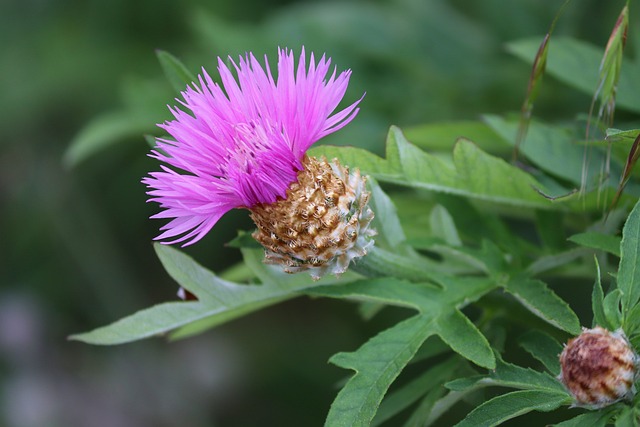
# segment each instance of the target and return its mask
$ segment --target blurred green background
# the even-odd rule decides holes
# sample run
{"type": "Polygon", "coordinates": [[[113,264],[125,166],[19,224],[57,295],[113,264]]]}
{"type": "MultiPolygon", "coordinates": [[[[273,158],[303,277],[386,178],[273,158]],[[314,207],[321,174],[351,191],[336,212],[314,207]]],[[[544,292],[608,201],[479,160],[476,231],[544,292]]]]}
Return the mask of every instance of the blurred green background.
{"type": "MultiPolygon", "coordinates": [[[[339,69],[352,68],[353,76],[346,103],[367,92],[358,119],[326,142],[362,146],[381,153],[388,125],[408,126],[444,120],[475,119],[484,113],[505,113],[519,110],[526,88],[530,68],[505,52],[504,43],[519,38],[544,35],[562,2],[557,0],[467,0],[291,1],[282,0],[152,1],[11,0],[0,3],[0,242],[0,425],[9,427],[54,426],[320,426],[345,372],[326,363],[332,353],[353,350],[398,314],[393,309],[368,324],[359,319],[354,306],[334,301],[299,299],[238,320],[196,338],[170,344],[158,339],[119,347],[97,348],[65,340],[67,335],[95,328],[141,308],[175,298],[176,284],[163,272],[150,243],[162,223],[148,220],[158,207],[147,203],[141,177],[158,166],[146,156],[149,148],[142,134],[157,133],[155,125],[168,117],[166,106],[175,96],[157,61],[155,49],[167,50],[181,59],[195,73],[203,66],[215,75],[215,56],[237,55],[247,51],[275,56],[277,45],[329,54],[339,69]],[[74,138],[83,138],[105,146],[90,155],[66,152],[74,138]]],[[[560,20],[555,34],[570,35],[604,46],[623,1],[574,0],[560,20]]],[[[251,224],[243,211],[227,215],[203,241],[185,250],[206,266],[219,272],[238,260],[238,251],[222,245],[251,224]]],[[[535,113],[551,120],[567,120],[588,109],[589,99],[548,78],[535,113]]]]}

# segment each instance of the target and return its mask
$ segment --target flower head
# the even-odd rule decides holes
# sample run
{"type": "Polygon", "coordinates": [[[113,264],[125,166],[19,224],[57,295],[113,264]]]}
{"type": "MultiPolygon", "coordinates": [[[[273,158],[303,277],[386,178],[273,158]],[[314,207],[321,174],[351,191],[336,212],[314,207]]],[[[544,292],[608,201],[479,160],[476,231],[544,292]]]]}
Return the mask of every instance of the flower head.
{"type": "Polygon", "coordinates": [[[312,157],[305,157],[303,161],[304,169],[299,172],[297,181],[291,185],[287,191],[287,197],[272,204],[260,204],[251,209],[251,216],[258,228],[252,236],[265,247],[265,263],[281,265],[285,272],[292,273],[307,271],[316,280],[328,273],[338,276],[346,271],[351,260],[364,256],[374,243],[372,238],[377,232],[370,226],[374,215],[368,204],[369,194],[366,190],[366,178],[361,176],[358,170],[352,171],[342,165],[334,158],[332,162],[312,157]]]}
{"type": "Polygon", "coordinates": [[[164,163],[159,171],[142,180],[149,188],[150,201],[158,202],[163,211],[151,217],[173,219],[161,228],[162,232],[156,239],[169,243],[183,242],[191,244],[201,239],[225,213],[234,208],[252,208],[258,205],[269,204],[286,197],[287,190],[297,179],[306,152],[312,144],[349,123],[357,115],[359,100],[332,115],[345,94],[351,73],[349,69],[337,74],[335,67],[331,72],[330,59],[323,57],[317,62],[311,53],[308,66],[303,48],[295,67],[293,51],[279,49],[277,76],[273,76],[266,58],[264,68],[252,53],[241,57],[237,63],[229,58],[238,79],[219,57],[218,63],[221,85],[214,82],[204,69],[198,81],[181,93],[185,100],[179,102],[189,113],[179,108],[169,107],[175,119],[160,125],[172,138],[158,138],[151,156],[164,163]]]}
{"type": "Polygon", "coordinates": [[[593,408],[599,408],[604,407],[624,399],[631,398],[636,392],[634,384],[637,375],[638,363],[638,358],[622,330],[612,332],[601,327],[590,329],[584,329],[579,336],[569,340],[560,356],[561,372],[559,378],[575,400],[574,406],[583,406],[593,408]]]}

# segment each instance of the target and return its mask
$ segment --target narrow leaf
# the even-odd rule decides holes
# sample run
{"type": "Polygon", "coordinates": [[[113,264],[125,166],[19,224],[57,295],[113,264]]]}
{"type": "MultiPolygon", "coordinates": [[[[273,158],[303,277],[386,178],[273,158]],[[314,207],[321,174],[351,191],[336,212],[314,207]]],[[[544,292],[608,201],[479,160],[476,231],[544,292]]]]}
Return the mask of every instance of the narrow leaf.
{"type": "Polygon", "coordinates": [[[373,421],[372,426],[376,426],[391,418],[410,406],[432,389],[441,389],[442,383],[451,377],[458,367],[460,360],[452,357],[447,360],[432,367],[399,389],[390,394],[384,399],[377,412],[373,421]]]}
{"type": "Polygon", "coordinates": [[[571,419],[555,424],[555,427],[605,427],[608,423],[611,417],[611,410],[601,410],[599,411],[590,411],[583,414],[577,416],[571,419]]]}
{"type": "Polygon", "coordinates": [[[375,336],[353,353],[338,353],[331,358],[330,362],[340,367],[353,370],[356,374],[352,377],[338,394],[331,407],[325,423],[325,427],[339,427],[343,426],[358,427],[369,427],[386,391],[404,367],[411,359],[424,340],[434,332],[430,327],[432,319],[419,315],[399,323],[375,336]]]}
{"type": "Polygon", "coordinates": [[[270,280],[260,285],[242,285],[224,281],[183,253],[169,246],[156,244],[156,251],[167,272],[183,287],[198,297],[198,302],[171,302],[162,304],[140,311],[111,324],[87,333],[75,335],[70,338],[93,344],[119,344],[137,340],[164,333],[192,324],[184,330],[180,330],[174,338],[187,336],[193,333],[202,331],[204,327],[212,327],[264,307],[298,296],[301,290],[323,284],[323,282],[313,282],[310,278],[294,277],[285,277],[283,272],[279,280],[270,280]]]}
{"type": "Polygon", "coordinates": [[[480,366],[490,369],[495,369],[495,359],[490,345],[485,337],[469,319],[458,310],[453,310],[438,317],[436,321],[436,330],[441,339],[451,347],[455,351],[467,359],[480,366]]]}
{"type": "Polygon", "coordinates": [[[566,302],[559,297],[541,281],[524,278],[515,278],[509,281],[505,289],[519,300],[528,309],[539,317],[551,324],[574,335],[578,335],[581,329],[579,319],[566,302]]]}
{"type": "Polygon", "coordinates": [[[462,242],[459,235],[452,217],[446,209],[440,205],[436,205],[432,210],[430,216],[431,227],[434,237],[438,237],[451,246],[461,246],[462,242]]]}
{"type": "Polygon", "coordinates": [[[620,257],[620,245],[621,239],[617,236],[609,235],[591,231],[573,235],[567,239],[582,246],[604,251],[620,257]]]}
{"type": "Polygon", "coordinates": [[[619,329],[622,325],[623,317],[621,310],[621,306],[622,294],[619,289],[614,289],[605,296],[603,303],[603,307],[605,316],[607,320],[607,323],[611,326],[611,330],[619,329]]]}
{"type": "Polygon", "coordinates": [[[183,63],[170,53],[162,50],[157,50],[156,54],[166,77],[176,92],[179,93],[185,90],[187,86],[196,81],[196,77],[185,67],[183,63]]]}
{"type": "Polygon", "coordinates": [[[142,137],[143,134],[154,130],[155,124],[147,118],[140,118],[129,112],[114,112],[99,116],[88,123],[74,138],[71,142],[64,155],[63,162],[68,167],[73,167],[95,154],[115,144],[125,141],[127,137],[142,137]]]}
{"type": "Polygon", "coordinates": [[[566,393],[546,391],[528,390],[522,390],[509,393],[496,397],[475,408],[464,420],[457,424],[456,427],[489,427],[496,426],[508,420],[532,411],[536,411],[549,412],[565,404],[570,403],[570,399],[566,393]]]}
{"type": "Polygon", "coordinates": [[[528,332],[519,338],[519,343],[523,348],[536,359],[542,363],[545,367],[553,376],[557,376],[560,372],[559,356],[562,351],[562,345],[552,337],[542,332],[535,330],[528,332]]]}
{"type": "Polygon", "coordinates": [[[375,237],[376,246],[385,248],[401,255],[414,256],[416,255],[412,249],[406,243],[406,237],[399,219],[396,208],[389,196],[384,192],[373,178],[368,179],[368,185],[371,192],[371,198],[370,205],[375,214],[374,225],[379,234],[375,237]]]}
{"type": "Polygon", "coordinates": [[[504,361],[498,356],[496,359],[496,366],[494,370],[485,375],[476,375],[471,377],[459,379],[450,382],[444,385],[449,389],[456,391],[463,391],[480,387],[493,386],[498,386],[522,389],[542,390],[565,393],[564,386],[555,378],[546,373],[536,371],[529,368],[524,368],[504,361]]]}
{"type": "Polygon", "coordinates": [[[596,257],[594,255],[594,259],[596,266],[596,278],[592,294],[593,326],[599,325],[609,330],[613,330],[612,326],[609,322],[606,315],[604,307],[604,292],[602,288],[600,267],[596,257]]]}

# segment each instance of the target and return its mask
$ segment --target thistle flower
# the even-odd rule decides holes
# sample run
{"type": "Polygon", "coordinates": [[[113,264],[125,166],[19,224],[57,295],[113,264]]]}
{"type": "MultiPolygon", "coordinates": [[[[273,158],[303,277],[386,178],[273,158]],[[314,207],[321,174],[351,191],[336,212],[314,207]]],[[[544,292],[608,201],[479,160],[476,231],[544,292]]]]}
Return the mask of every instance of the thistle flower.
{"type": "Polygon", "coordinates": [[[295,68],[293,51],[279,49],[277,76],[273,77],[266,56],[264,69],[252,53],[239,58],[238,64],[229,58],[237,76],[237,80],[222,60],[218,58],[218,69],[222,84],[215,83],[204,69],[198,81],[182,92],[183,101],[178,100],[191,114],[173,106],[169,108],[176,119],[159,125],[173,138],[158,138],[156,148],[150,156],[162,162],[162,171],[150,173],[143,181],[149,188],[150,201],[157,202],[163,210],[151,218],[171,219],[156,239],[168,244],[182,242],[187,246],[201,239],[225,213],[234,208],[248,208],[262,233],[254,236],[266,246],[268,263],[280,258],[290,271],[316,267],[329,263],[329,250],[323,244],[334,245],[337,268],[324,270],[339,273],[351,258],[364,254],[368,243],[351,237],[349,246],[336,230],[337,218],[352,225],[338,227],[343,233],[363,232],[362,237],[371,235],[368,225],[373,215],[365,205],[368,198],[359,174],[351,174],[339,165],[307,159],[306,152],[313,143],[348,124],[359,111],[357,107],[361,99],[332,115],[345,94],[351,73],[350,69],[337,74],[335,67],[329,76],[331,60],[323,57],[316,63],[314,55],[310,55],[308,68],[304,48],[295,68]],[[322,198],[333,205],[324,210],[339,206],[338,210],[311,224],[305,213],[275,213],[279,209],[297,209],[301,201],[288,205],[282,202],[290,197],[301,198],[303,193],[310,195],[316,190],[321,191],[308,199],[305,208],[312,217],[320,216],[322,198]],[[290,247],[320,248],[322,254],[294,251],[288,255],[287,248],[278,248],[277,243],[290,247]],[[326,185],[304,172],[311,163],[313,172],[330,179],[326,185]],[[272,218],[284,219],[288,217],[300,223],[285,225],[270,222],[272,218]],[[293,230],[303,239],[299,244],[291,240],[293,230]],[[317,240],[303,234],[317,235],[320,229],[324,238],[317,240]],[[298,188],[301,182],[315,187],[311,189],[298,188]],[[326,169],[321,172],[317,165],[326,169]]]}
{"type": "Polygon", "coordinates": [[[569,340],[560,356],[561,370],[560,379],[575,400],[575,406],[584,406],[594,408],[599,408],[607,406],[621,400],[631,398],[636,393],[634,382],[637,374],[638,358],[622,330],[611,332],[601,327],[597,327],[593,329],[584,329],[579,336],[569,340]]]}

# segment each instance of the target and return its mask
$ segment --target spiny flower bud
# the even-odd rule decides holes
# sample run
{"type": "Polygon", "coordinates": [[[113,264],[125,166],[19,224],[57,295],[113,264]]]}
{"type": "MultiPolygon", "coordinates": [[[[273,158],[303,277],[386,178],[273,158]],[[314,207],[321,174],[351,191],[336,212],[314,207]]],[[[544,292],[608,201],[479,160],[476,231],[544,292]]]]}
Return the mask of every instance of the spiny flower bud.
{"type": "Polygon", "coordinates": [[[330,163],[325,158],[319,159],[305,156],[303,160],[303,169],[298,172],[297,180],[290,185],[286,193],[286,199],[282,199],[270,204],[260,204],[251,208],[251,216],[258,228],[253,234],[254,238],[265,247],[265,263],[281,265],[288,274],[307,270],[315,280],[328,273],[339,275],[345,272],[352,259],[364,256],[373,242],[371,238],[376,232],[369,227],[374,214],[367,204],[369,195],[365,188],[366,179],[356,170],[350,173],[349,169],[340,165],[336,158],[330,163]]]}
{"type": "Polygon", "coordinates": [[[601,327],[597,327],[593,329],[584,329],[579,336],[569,340],[560,356],[561,370],[560,379],[575,400],[574,406],[583,406],[593,408],[601,408],[624,399],[630,399],[636,393],[634,382],[637,372],[638,358],[622,330],[611,332],[601,327]]]}

